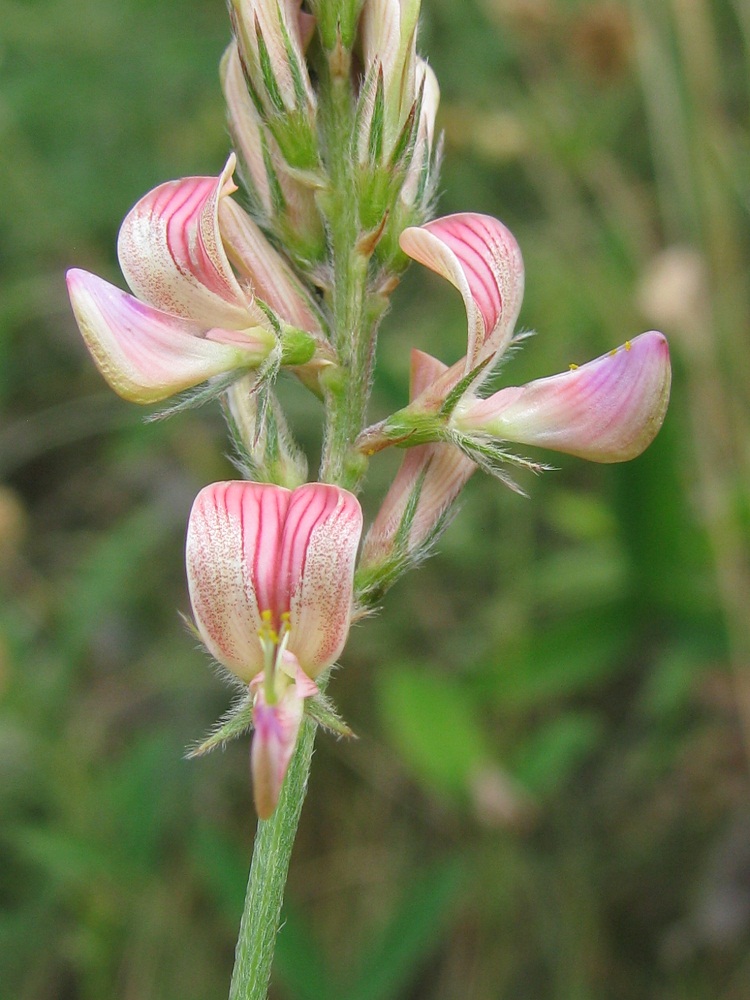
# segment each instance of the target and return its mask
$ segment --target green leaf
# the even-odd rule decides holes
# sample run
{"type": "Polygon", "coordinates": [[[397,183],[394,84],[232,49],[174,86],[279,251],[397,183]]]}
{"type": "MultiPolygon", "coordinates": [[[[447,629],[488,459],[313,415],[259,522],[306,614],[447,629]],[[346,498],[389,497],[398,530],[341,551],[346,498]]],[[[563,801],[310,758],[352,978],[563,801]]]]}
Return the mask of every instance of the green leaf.
{"type": "Polygon", "coordinates": [[[384,728],[414,775],[428,788],[444,794],[459,795],[464,793],[471,776],[480,767],[493,759],[479,722],[479,713],[470,695],[454,681],[436,674],[404,666],[381,674],[378,679],[378,695],[384,728]]]}
{"type": "Polygon", "coordinates": [[[415,977],[420,968],[437,949],[447,927],[464,883],[464,869],[460,859],[453,857],[415,873],[408,881],[408,887],[391,919],[362,961],[355,984],[344,992],[347,1000],[392,1000],[399,995],[415,977]]]}
{"type": "Polygon", "coordinates": [[[621,615],[616,613],[580,615],[552,623],[534,635],[528,648],[514,655],[505,655],[503,662],[496,665],[483,664],[482,674],[491,679],[491,696],[494,702],[508,711],[531,708],[574,694],[590,691],[609,679],[619,668],[630,634],[621,615]]]}
{"type": "Polygon", "coordinates": [[[585,712],[569,713],[537,729],[514,753],[510,768],[515,779],[536,796],[548,795],[558,790],[591,752],[600,740],[604,727],[603,720],[593,713],[585,712]]]}

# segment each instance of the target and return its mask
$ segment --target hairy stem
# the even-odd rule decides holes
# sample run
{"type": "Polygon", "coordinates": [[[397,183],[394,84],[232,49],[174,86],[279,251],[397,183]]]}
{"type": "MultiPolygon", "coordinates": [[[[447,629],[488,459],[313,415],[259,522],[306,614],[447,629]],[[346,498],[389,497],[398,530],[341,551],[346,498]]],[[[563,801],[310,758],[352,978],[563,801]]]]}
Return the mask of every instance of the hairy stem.
{"type": "Polygon", "coordinates": [[[309,719],[304,719],[295,752],[282,788],[277,808],[269,819],[259,821],[239,935],[235,955],[235,965],[228,1000],[266,1000],[289,863],[307,787],[316,729],[316,724],[309,719]]]}

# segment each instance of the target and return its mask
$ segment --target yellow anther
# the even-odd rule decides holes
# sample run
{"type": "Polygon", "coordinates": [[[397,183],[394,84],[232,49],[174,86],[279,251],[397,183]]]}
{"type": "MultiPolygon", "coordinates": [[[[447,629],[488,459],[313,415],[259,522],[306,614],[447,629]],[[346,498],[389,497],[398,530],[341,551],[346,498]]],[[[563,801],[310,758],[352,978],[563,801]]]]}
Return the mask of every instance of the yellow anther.
{"type": "Polygon", "coordinates": [[[569,370],[572,371],[578,370],[579,366],[575,363],[571,363],[570,365],[569,363],[569,370]]]}
{"type": "Polygon", "coordinates": [[[281,613],[280,618],[282,623],[289,623],[290,619],[290,612],[286,611],[281,613]]]}
{"type": "Polygon", "coordinates": [[[631,342],[630,341],[626,341],[624,345],[626,351],[630,351],[632,346],[631,342]]]}
{"type": "Polygon", "coordinates": [[[270,623],[272,619],[272,612],[269,610],[263,610],[261,613],[261,620],[265,623],[270,623]]]}
{"type": "Polygon", "coordinates": [[[618,348],[614,348],[609,352],[609,356],[612,357],[614,357],[617,353],[618,348]]]}

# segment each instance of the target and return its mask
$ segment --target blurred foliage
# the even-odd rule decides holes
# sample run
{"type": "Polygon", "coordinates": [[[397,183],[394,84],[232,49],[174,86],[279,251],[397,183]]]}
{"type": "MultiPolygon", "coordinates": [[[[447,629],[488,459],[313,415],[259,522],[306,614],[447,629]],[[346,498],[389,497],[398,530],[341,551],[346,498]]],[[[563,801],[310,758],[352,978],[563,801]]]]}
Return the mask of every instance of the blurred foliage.
{"type": "MultiPolygon", "coordinates": [[[[524,483],[525,500],[476,475],[436,557],[387,597],[382,615],[356,628],[331,692],[360,737],[350,744],[321,737],[292,872],[273,995],[280,1000],[599,1000],[742,1000],[750,980],[750,631],[749,180],[750,10],[744,0],[463,0],[424,0],[422,44],[441,80],[447,147],[440,211],[487,210],[510,224],[525,254],[528,290],[521,324],[539,331],[502,373],[513,384],[586,360],[652,325],[670,335],[675,369],[673,400],[663,432],[643,458],[623,467],[595,467],[563,458],[560,471],[524,483]]],[[[62,270],[76,264],[119,280],[113,251],[117,224],[134,200],[162,179],[218,171],[228,150],[216,66],[229,32],[223,6],[211,1],[0,0],[0,594],[0,993],[16,1000],[210,1000],[226,993],[254,826],[244,742],[201,761],[185,762],[181,750],[208,729],[230,700],[176,614],[187,609],[180,548],[190,502],[203,483],[230,475],[220,417],[211,407],[157,425],[107,393],[82,348],[65,300],[62,270]]],[[[373,417],[386,414],[405,400],[409,345],[421,346],[450,362],[464,352],[464,317],[456,292],[411,269],[384,325],[373,417]]],[[[373,465],[364,504],[372,514],[394,470],[392,456],[373,465]]],[[[316,418],[304,395],[290,385],[287,402],[305,428],[316,418]]]]}

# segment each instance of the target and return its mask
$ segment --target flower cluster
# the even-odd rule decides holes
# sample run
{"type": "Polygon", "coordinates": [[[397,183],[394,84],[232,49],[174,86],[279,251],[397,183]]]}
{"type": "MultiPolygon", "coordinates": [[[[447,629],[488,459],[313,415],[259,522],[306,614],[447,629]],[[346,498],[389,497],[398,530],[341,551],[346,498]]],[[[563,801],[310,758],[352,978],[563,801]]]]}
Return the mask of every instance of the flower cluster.
{"type": "Polygon", "coordinates": [[[189,517],[187,542],[189,592],[198,633],[211,655],[240,681],[246,696],[230,720],[203,745],[209,747],[249,724],[255,729],[251,758],[256,808],[264,819],[274,811],[305,713],[339,732],[346,730],[323,694],[330,669],[344,648],[353,615],[372,607],[399,575],[427,556],[463,486],[478,466],[516,488],[509,467],[544,468],[507,450],[511,444],[539,446],[599,462],[620,462],[639,455],[661,427],[669,397],[670,371],[667,343],[659,332],[645,333],[578,369],[487,394],[487,381],[513,342],[523,295],[524,269],[517,241],[498,220],[469,212],[430,221],[441,146],[434,126],[439,100],[437,80],[416,49],[418,0],[229,0],[234,37],[221,62],[221,78],[234,150],[220,174],[165,182],[139,200],[123,221],[118,242],[119,261],[131,293],[77,268],[67,274],[72,307],[85,342],[108,384],[127,400],[150,405],[182,392],[179,407],[220,396],[244,479],[210,485],[200,491],[189,517]],[[377,425],[365,426],[379,320],[410,258],[452,283],[464,299],[468,328],[465,358],[450,367],[428,354],[412,351],[410,402],[377,425]],[[281,370],[287,370],[322,401],[325,430],[319,482],[307,483],[307,465],[273,389],[281,370]],[[365,538],[357,567],[363,516],[356,495],[371,457],[388,446],[404,449],[404,460],[365,538]],[[238,165],[247,199],[243,208],[234,179],[238,165]]]}

